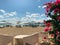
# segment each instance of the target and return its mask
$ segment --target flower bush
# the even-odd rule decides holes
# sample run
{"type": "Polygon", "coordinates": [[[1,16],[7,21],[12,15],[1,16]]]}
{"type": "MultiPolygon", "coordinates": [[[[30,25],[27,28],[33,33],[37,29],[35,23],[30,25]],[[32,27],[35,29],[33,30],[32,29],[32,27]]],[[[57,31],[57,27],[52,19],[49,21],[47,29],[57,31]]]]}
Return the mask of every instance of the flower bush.
{"type": "Polygon", "coordinates": [[[46,4],[46,9],[45,7],[46,11],[46,15],[50,17],[51,19],[52,20],[44,21],[44,22],[46,26],[46,29],[45,27],[44,31],[50,33],[48,34],[52,36],[50,37],[53,37],[54,42],[56,45],[60,45],[60,0],[55,0],[57,1],[53,2],[52,1],[48,3],[44,4],[45,6],[46,4]],[[51,27],[52,25],[53,29],[51,27]]]}

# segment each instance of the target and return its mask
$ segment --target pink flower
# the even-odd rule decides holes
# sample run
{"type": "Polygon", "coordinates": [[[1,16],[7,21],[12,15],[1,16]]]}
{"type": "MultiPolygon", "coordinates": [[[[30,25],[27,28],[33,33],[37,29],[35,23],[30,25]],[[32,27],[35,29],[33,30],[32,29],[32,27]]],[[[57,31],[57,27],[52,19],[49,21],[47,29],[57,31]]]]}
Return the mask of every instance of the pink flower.
{"type": "Polygon", "coordinates": [[[57,5],[60,4],[60,0],[56,0],[57,1],[53,4],[57,5]]]}
{"type": "Polygon", "coordinates": [[[57,20],[60,20],[60,16],[59,17],[58,15],[57,20]]]}
{"type": "Polygon", "coordinates": [[[47,27],[43,30],[46,32],[51,31],[53,29],[49,27],[47,27]]]}
{"type": "Polygon", "coordinates": [[[45,39],[46,39],[46,36],[42,37],[45,39]]]}
{"type": "Polygon", "coordinates": [[[50,32],[52,29],[53,28],[49,28],[50,32]]]}
{"type": "Polygon", "coordinates": [[[48,32],[49,28],[48,27],[43,30],[46,32],[48,32]]]}
{"type": "Polygon", "coordinates": [[[60,32],[58,31],[56,31],[56,35],[60,35],[60,32]]]}
{"type": "Polygon", "coordinates": [[[56,2],[60,2],[60,0],[56,0],[56,2]]]}
{"type": "Polygon", "coordinates": [[[48,7],[46,7],[46,12],[48,12],[52,7],[52,3],[53,5],[52,0],[51,2],[44,4],[48,7]]]}
{"type": "Polygon", "coordinates": [[[54,37],[54,34],[51,34],[51,37],[54,37]]]}
{"type": "Polygon", "coordinates": [[[52,7],[52,3],[48,3],[46,8],[46,12],[48,12],[52,7]]]}
{"type": "Polygon", "coordinates": [[[46,24],[47,27],[50,27],[51,25],[50,21],[49,23],[48,21],[46,24]]]}
{"type": "Polygon", "coordinates": [[[57,9],[54,9],[54,13],[59,12],[60,12],[60,9],[59,8],[55,8],[57,9]]]}
{"type": "Polygon", "coordinates": [[[47,13],[49,11],[47,7],[46,10],[47,13]]]}

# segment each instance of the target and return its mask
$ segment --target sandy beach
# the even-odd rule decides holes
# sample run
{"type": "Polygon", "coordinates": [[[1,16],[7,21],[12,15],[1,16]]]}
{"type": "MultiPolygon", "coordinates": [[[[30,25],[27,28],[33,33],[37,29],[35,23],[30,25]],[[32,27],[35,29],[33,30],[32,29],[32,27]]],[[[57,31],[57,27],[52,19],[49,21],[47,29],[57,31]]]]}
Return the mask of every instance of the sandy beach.
{"type": "Polygon", "coordinates": [[[13,45],[11,44],[14,36],[19,35],[29,35],[34,33],[43,31],[44,27],[33,27],[35,28],[31,27],[24,27],[20,28],[14,27],[8,27],[4,28],[0,28],[0,45],[13,45]]]}
{"type": "Polygon", "coordinates": [[[13,36],[18,35],[24,35],[24,34],[28,35],[36,32],[40,32],[43,31],[44,27],[33,27],[35,28],[31,27],[24,27],[20,28],[14,27],[8,27],[4,28],[0,28],[0,35],[3,35],[4,34],[13,36]]]}

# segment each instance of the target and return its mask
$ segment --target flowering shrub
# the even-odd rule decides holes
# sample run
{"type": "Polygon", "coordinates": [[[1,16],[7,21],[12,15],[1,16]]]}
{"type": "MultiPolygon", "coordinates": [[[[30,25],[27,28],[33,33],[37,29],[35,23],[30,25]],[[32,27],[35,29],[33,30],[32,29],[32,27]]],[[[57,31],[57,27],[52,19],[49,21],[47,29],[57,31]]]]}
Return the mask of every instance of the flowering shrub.
{"type": "MultiPolygon", "coordinates": [[[[60,0],[55,0],[57,1],[53,2],[52,1],[48,3],[44,4],[45,6],[46,4],[46,9],[45,7],[46,11],[46,15],[50,17],[52,19],[49,21],[44,21],[44,22],[46,26],[46,29],[45,27],[44,31],[49,33],[52,38],[53,36],[53,39],[56,45],[60,45],[60,0]],[[52,24],[53,30],[51,27],[52,24]]],[[[46,39],[45,36],[44,39],[46,39]]]]}

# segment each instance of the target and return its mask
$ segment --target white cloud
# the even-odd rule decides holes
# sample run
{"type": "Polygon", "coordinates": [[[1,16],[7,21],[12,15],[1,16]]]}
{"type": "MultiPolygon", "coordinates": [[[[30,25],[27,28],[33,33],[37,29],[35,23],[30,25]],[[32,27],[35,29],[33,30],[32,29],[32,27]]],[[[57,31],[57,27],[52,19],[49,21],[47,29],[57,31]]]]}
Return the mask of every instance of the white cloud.
{"type": "Polygon", "coordinates": [[[0,12],[5,13],[5,10],[0,9],[0,12]]]}
{"type": "Polygon", "coordinates": [[[45,15],[46,14],[41,14],[41,17],[44,17],[45,15]]]}
{"type": "Polygon", "coordinates": [[[43,6],[41,7],[43,8],[48,7],[45,5],[43,6]]]}
{"type": "Polygon", "coordinates": [[[35,14],[31,14],[31,17],[39,17],[40,14],[34,13],[35,14]]]}
{"type": "Polygon", "coordinates": [[[27,18],[31,18],[31,16],[30,15],[26,15],[27,18]]]}
{"type": "Polygon", "coordinates": [[[25,17],[23,17],[22,16],[21,21],[23,21],[27,18],[25,17]]]}
{"type": "Polygon", "coordinates": [[[49,18],[48,16],[46,20],[51,20],[50,16],[49,18]]]}
{"type": "Polygon", "coordinates": [[[30,12],[26,12],[26,14],[30,14],[30,12]]]}
{"type": "Polygon", "coordinates": [[[39,19],[35,21],[40,22],[41,22],[42,24],[43,20],[44,19],[39,19]]]}
{"type": "Polygon", "coordinates": [[[38,6],[38,8],[41,8],[41,6],[38,6]]]}
{"type": "Polygon", "coordinates": [[[18,13],[15,11],[13,12],[11,12],[11,14],[16,15],[18,13]]]}
{"type": "Polygon", "coordinates": [[[36,13],[31,13],[33,14],[26,15],[26,16],[21,18],[21,21],[26,22],[36,21],[36,18],[39,17],[40,14],[36,13]]]}
{"type": "Polygon", "coordinates": [[[39,22],[43,22],[43,20],[47,20],[52,19],[50,17],[46,17],[45,14],[41,14],[33,13],[29,15],[25,15],[27,16],[21,18],[21,21],[24,22],[29,22],[34,21],[39,22]]]}
{"type": "Polygon", "coordinates": [[[15,16],[16,15],[16,11],[13,12],[7,13],[4,14],[5,17],[15,16]]]}
{"type": "Polygon", "coordinates": [[[8,17],[14,16],[18,14],[17,13],[16,11],[12,12],[6,13],[6,11],[2,9],[0,9],[0,12],[3,14],[1,15],[0,16],[1,19],[8,17]]]}
{"type": "Polygon", "coordinates": [[[19,22],[20,20],[20,18],[18,17],[12,17],[14,18],[9,18],[5,20],[13,24],[14,25],[16,25],[18,20],[19,22]]]}
{"type": "Polygon", "coordinates": [[[47,5],[41,6],[39,4],[38,8],[42,8],[43,9],[47,7],[47,5]]]}
{"type": "Polygon", "coordinates": [[[15,22],[13,21],[18,21],[19,19],[15,17],[8,20],[15,22]]]}
{"type": "Polygon", "coordinates": [[[0,19],[5,17],[1,15],[0,14],[0,19]]]}
{"type": "Polygon", "coordinates": [[[22,17],[21,20],[23,22],[27,22],[32,21],[27,17],[22,17]]]}
{"type": "Polygon", "coordinates": [[[39,17],[40,14],[36,13],[32,13],[32,14],[27,15],[27,13],[25,17],[28,18],[34,18],[39,17]]]}

